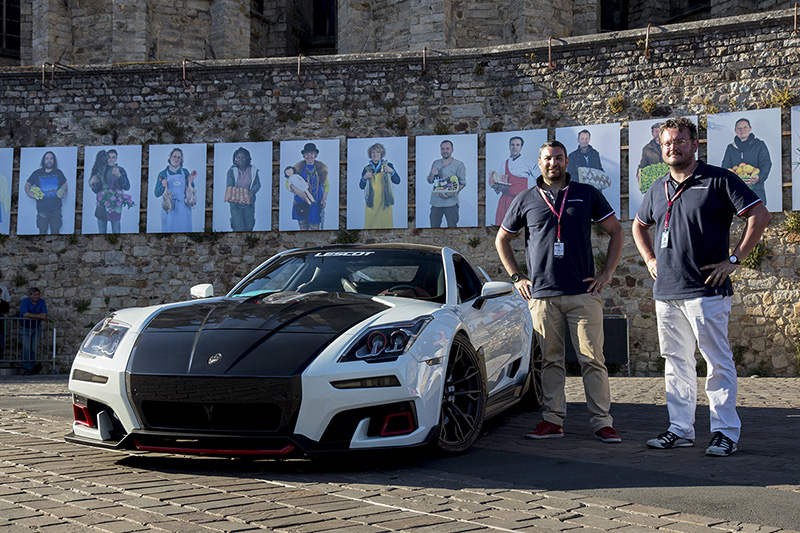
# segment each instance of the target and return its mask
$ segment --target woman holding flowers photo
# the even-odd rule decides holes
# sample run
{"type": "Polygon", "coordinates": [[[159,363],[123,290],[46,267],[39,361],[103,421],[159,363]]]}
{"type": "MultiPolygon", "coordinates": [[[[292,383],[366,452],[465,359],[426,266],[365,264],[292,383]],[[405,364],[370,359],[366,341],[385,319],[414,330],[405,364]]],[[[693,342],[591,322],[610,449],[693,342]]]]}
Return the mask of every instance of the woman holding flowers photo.
{"type": "Polygon", "coordinates": [[[111,222],[111,232],[117,234],[121,233],[121,216],[123,207],[129,208],[135,206],[131,196],[123,192],[129,190],[131,186],[126,170],[117,164],[118,152],[113,148],[107,151],[101,150],[97,153],[88,184],[96,196],[96,203],[95,216],[97,220],[99,234],[107,233],[108,223],[111,222]]]}

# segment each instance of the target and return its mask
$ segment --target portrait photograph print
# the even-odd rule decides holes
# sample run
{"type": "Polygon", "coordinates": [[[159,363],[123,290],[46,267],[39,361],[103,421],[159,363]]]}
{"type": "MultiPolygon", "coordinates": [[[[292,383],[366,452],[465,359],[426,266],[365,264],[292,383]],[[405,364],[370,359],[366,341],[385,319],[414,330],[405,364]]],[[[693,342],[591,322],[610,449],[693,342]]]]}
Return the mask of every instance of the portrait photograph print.
{"type": "Polygon", "coordinates": [[[279,184],[279,231],[339,230],[339,152],[340,148],[338,138],[325,140],[307,140],[281,141],[280,147],[279,184]]]}
{"type": "Polygon", "coordinates": [[[472,134],[421,136],[416,137],[415,199],[415,226],[419,228],[475,227],[478,223],[478,200],[477,135],[472,134]]]}
{"type": "MultiPolygon", "coordinates": [[[[660,126],[670,117],[665,117],[648,120],[629,122],[628,133],[629,131],[628,191],[629,197],[628,218],[633,219],[638,211],[646,192],[655,180],[665,175],[669,170],[668,166],[663,162],[659,137],[660,126]]],[[[685,116],[697,126],[698,120],[697,115],[685,116]]]]}
{"type": "Polygon", "coordinates": [[[142,146],[138,145],[127,146],[87,146],[84,150],[84,164],[81,233],[88,234],[125,233],[123,234],[139,233],[142,146]]]}
{"type": "Polygon", "coordinates": [[[791,127],[792,135],[790,160],[792,181],[792,211],[800,211],[800,106],[791,107],[791,127]]]}
{"type": "Polygon", "coordinates": [[[169,233],[202,232],[205,228],[206,153],[207,145],[203,143],[191,144],[149,145],[149,157],[147,194],[147,233],[169,233]]]}
{"type": "Polygon", "coordinates": [[[17,235],[71,234],[75,233],[75,222],[77,154],[77,147],[23,147],[20,153],[20,173],[18,197],[17,235]]]}
{"type": "Polygon", "coordinates": [[[753,192],[757,194],[770,212],[782,212],[781,139],[781,110],[777,108],[707,115],[707,163],[720,166],[733,172],[745,182],[753,192]]]}
{"type": "Polygon", "coordinates": [[[214,144],[213,213],[213,230],[220,232],[236,232],[269,231],[271,227],[272,182],[272,142],[245,142],[243,143],[218,143],[214,144]]]}
{"type": "Polygon", "coordinates": [[[569,160],[567,169],[572,180],[593,185],[603,193],[603,195],[620,218],[621,201],[620,142],[620,123],[614,123],[610,124],[585,125],[559,128],[556,129],[556,139],[565,145],[569,160]]]}
{"type": "Polygon", "coordinates": [[[10,233],[10,211],[12,179],[14,148],[0,148],[0,234],[7,235],[10,233]]]}
{"type": "Polygon", "coordinates": [[[399,229],[408,227],[408,137],[383,137],[377,138],[347,139],[347,229],[399,229]]]}
{"type": "Polygon", "coordinates": [[[500,225],[510,204],[518,194],[535,185],[537,177],[541,175],[538,165],[539,148],[547,141],[547,129],[491,133],[486,134],[485,220],[487,226],[500,225]]]}

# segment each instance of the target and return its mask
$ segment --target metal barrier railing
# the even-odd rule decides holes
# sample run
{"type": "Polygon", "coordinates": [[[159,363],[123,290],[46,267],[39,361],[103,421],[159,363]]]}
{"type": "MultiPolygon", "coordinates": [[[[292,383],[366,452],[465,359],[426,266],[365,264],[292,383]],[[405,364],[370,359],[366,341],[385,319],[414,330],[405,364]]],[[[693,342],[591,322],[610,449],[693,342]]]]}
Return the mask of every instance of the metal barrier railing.
{"type": "Polygon", "coordinates": [[[0,363],[12,364],[21,367],[23,371],[33,372],[36,363],[51,363],[53,369],[57,371],[56,360],[56,322],[52,319],[42,320],[14,317],[0,317],[0,363]]]}

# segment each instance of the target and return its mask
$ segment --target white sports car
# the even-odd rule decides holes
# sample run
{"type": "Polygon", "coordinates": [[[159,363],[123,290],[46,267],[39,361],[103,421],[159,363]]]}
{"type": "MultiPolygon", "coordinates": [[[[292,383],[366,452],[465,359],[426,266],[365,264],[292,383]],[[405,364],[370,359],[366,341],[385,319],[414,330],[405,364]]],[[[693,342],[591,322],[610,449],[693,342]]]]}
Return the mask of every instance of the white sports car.
{"type": "Polygon", "coordinates": [[[281,456],[343,450],[388,448],[431,444],[446,452],[457,453],[468,449],[480,434],[484,419],[524,399],[535,409],[542,399],[530,315],[525,302],[507,282],[482,281],[464,257],[449,248],[404,244],[317,247],[283,252],[264,262],[223,297],[213,297],[210,284],[192,288],[193,301],[116,311],[90,331],[73,362],[69,384],[74,404],[73,432],[65,438],[71,442],[106,447],[180,453],[281,456]]]}

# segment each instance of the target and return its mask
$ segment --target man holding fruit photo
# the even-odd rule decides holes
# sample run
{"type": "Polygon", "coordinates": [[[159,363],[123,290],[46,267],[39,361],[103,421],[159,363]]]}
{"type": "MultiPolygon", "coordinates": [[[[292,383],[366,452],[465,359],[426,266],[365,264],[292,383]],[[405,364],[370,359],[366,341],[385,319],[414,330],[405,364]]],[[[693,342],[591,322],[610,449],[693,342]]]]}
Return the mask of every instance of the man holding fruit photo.
{"type": "Polygon", "coordinates": [[[752,131],[751,122],[746,118],[739,118],[735,124],[735,136],[732,143],[727,146],[721,166],[737,174],[766,205],[766,196],[764,185],[772,166],[770,155],[766,144],[763,140],[756,138],[752,131]]]}

